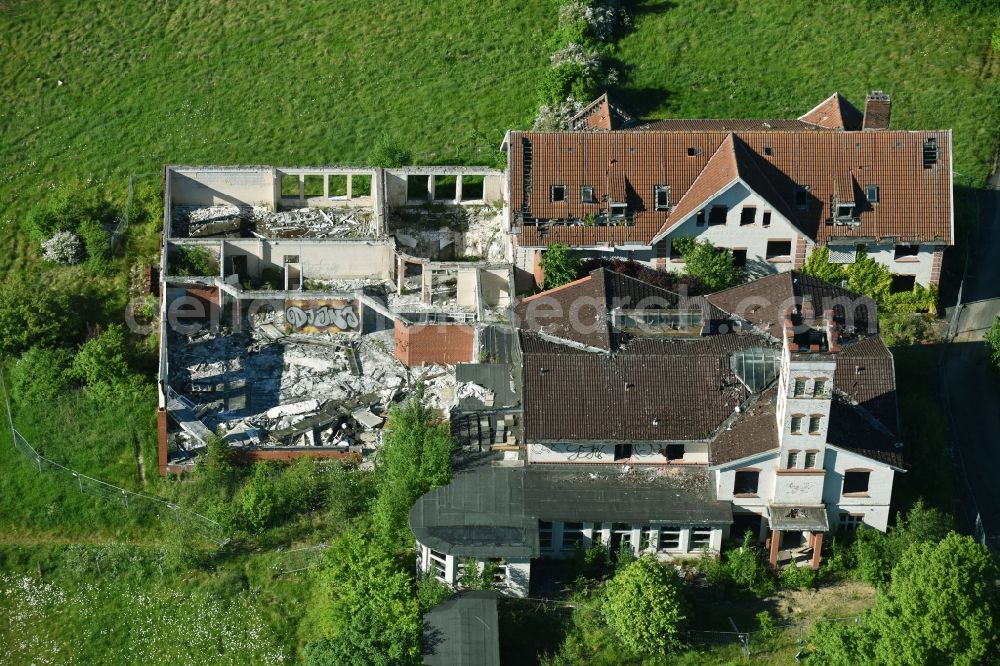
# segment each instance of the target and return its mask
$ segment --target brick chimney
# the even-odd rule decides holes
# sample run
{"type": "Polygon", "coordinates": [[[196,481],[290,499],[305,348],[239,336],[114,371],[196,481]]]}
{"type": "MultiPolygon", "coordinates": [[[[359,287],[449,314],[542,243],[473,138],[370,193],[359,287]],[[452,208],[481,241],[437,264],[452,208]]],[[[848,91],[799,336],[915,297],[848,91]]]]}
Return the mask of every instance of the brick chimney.
{"type": "Polygon", "coordinates": [[[879,130],[888,129],[891,112],[891,100],[889,95],[880,90],[874,90],[868,93],[866,98],[862,128],[864,130],[879,130]]]}

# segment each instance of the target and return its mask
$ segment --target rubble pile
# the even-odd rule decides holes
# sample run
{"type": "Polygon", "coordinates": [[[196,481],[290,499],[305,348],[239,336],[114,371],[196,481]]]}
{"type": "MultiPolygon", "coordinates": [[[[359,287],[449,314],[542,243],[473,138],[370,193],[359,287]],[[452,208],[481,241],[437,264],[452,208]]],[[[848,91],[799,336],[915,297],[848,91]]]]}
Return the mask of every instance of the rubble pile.
{"type": "Polygon", "coordinates": [[[257,220],[256,233],[264,237],[275,238],[329,238],[334,237],[357,238],[369,238],[377,235],[374,212],[370,209],[362,208],[346,208],[340,209],[310,207],[278,212],[257,220]]]}
{"type": "MultiPolygon", "coordinates": [[[[448,414],[455,397],[454,369],[441,365],[410,370],[396,359],[391,350],[392,331],[369,334],[305,334],[273,336],[255,330],[224,335],[204,334],[191,338],[172,332],[179,339],[171,343],[170,386],[196,404],[196,414],[207,427],[234,444],[273,446],[335,446],[364,454],[380,445],[382,425],[391,405],[405,399],[419,382],[424,384],[428,403],[448,414]],[[353,354],[358,359],[353,370],[349,355],[353,354]]],[[[181,432],[174,440],[184,450],[198,445],[181,432]]]]}

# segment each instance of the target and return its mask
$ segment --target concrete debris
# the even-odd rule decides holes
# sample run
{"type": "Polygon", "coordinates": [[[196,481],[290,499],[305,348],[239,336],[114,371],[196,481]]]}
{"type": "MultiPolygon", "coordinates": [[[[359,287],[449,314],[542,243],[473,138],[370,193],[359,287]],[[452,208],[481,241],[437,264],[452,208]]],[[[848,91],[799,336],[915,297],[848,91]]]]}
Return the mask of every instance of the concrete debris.
{"type": "Polygon", "coordinates": [[[352,417],[362,425],[370,430],[378,427],[383,423],[383,419],[377,416],[368,409],[359,409],[352,412],[352,417]]]}
{"type": "Polygon", "coordinates": [[[458,400],[469,398],[474,398],[483,401],[488,393],[492,393],[493,392],[480,385],[473,382],[467,382],[457,385],[456,396],[458,400]]]}
{"type": "Polygon", "coordinates": [[[327,208],[311,207],[275,212],[261,206],[246,206],[225,205],[204,207],[184,206],[174,206],[172,213],[172,231],[175,236],[199,238],[212,237],[329,238],[369,238],[378,236],[376,217],[372,208],[327,208]]]}

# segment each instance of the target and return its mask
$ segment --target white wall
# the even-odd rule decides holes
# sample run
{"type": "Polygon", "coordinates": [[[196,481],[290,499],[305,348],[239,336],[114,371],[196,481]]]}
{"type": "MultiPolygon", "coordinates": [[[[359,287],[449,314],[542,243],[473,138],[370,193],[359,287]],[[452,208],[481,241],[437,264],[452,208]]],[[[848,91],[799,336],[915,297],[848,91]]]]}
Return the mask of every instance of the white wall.
{"type": "MultiPolygon", "coordinates": [[[[717,247],[747,250],[747,269],[755,274],[765,274],[790,270],[793,266],[797,238],[802,237],[810,247],[812,243],[778,211],[758,195],[739,182],[708,202],[704,208],[706,221],[702,227],[696,224],[696,214],[687,219],[666,236],[666,242],[679,237],[695,237],[701,240],[707,240],[717,247]],[[765,259],[768,240],[791,240],[791,253],[786,262],[772,262],[765,259]],[[708,220],[713,205],[724,205],[728,207],[726,225],[709,225],[708,220]],[[753,225],[740,226],[741,210],[747,206],[757,208],[753,225]],[[771,211],[771,221],[768,227],[763,227],[762,220],[764,211],[771,211]]],[[[680,271],[684,266],[683,262],[668,259],[667,270],[680,271]]]]}
{"type": "Polygon", "coordinates": [[[732,501],[733,505],[760,513],[772,498],[775,484],[775,470],[780,456],[775,452],[749,458],[721,468],[715,471],[717,490],[717,499],[725,501],[732,501]],[[745,469],[759,469],[758,486],[758,492],[756,497],[734,496],[733,492],[736,472],[745,469]]]}
{"type": "Polygon", "coordinates": [[[225,205],[251,206],[258,205],[273,207],[275,203],[274,192],[274,171],[269,167],[248,168],[244,167],[170,167],[166,170],[169,183],[170,203],[176,205],[196,205],[200,206],[225,205]]]}
{"type": "MultiPolygon", "coordinates": [[[[615,443],[595,443],[591,444],[567,443],[541,443],[535,442],[528,447],[528,463],[616,463],[630,462],[636,464],[668,464],[667,459],[662,452],[668,443],[633,443],[632,448],[632,457],[626,460],[615,461],[615,443]]],[[[704,442],[675,442],[685,446],[684,457],[677,461],[670,461],[671,464],[687,463],[696,464],[708,464],[708,444],[704,442]]]]}
{"type": "Polygon", "coordinates": [[[865,514],[864,523],[884,531],[887,526],[895,470],[888,466],[850,452],[827,446],[824,466],[827,471],[823,499],[828,508],[831,528],[835,530],[840,511],[865,514]],[[842,496],[843,474],[849,469],[870,469],[869,490],[864,496],[842,496]]]}
{"type": "Polygon", "coordinates": [[[391,279],[395,268],[395,257],[391,244],[387,241],[272,240],[255,239],[233,239],[224,241],[226,258],[246,254],[249,274],[257,276],[265,269],[283,269],[284,256],[297,255],[302,266],[304,279],[345,279],[365,277],[391,279]]]}
{"type": "Polygon", "coordinates": [[[870,257],[890,270],[891,273],[898,275],[914,275],[917,283],[926,286],[931,282],[933,258],[935,247],[931,245],[920,245],[918,257],[895,260],[895,244],[872,244],[867,246],[867,252],[870,257]]]}

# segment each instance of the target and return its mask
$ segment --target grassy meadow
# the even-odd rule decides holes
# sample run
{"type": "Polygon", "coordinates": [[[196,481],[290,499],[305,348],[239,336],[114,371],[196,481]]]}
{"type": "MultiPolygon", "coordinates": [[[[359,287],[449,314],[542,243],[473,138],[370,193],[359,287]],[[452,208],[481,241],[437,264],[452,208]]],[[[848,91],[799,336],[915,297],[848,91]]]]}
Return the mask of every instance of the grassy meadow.
{"type": "MultiPolygon", "coordinates": [[[[16,273],[88,296],[88,328],[121,321],[130,286],[129,268],[156,261],[159,243],[161,169],[165,163],[293,165],[363,163],[377,136],[386,132],[411,152],[414,163],[489,163],[506,129],[530,127],[536,108],[537,78],[547,68],[558,3],[548,0],[443,3],[287,0],[277,5],[241,0],[173,0],[168,3],[0,0],[0,281],[16,273]],[[119,208],[125,204],[128,175],[136,176],[140,203],[108,273],[92,276],[81,266],[48,265],[18,226],[26,214],[55,191],[78,187],[99,187],[119,208]]],[[[220,663],[269,663],[292,659],[308,635],[308,622],[299,622],[312,593],[309,573],[279,576],[276,549],[328,540],[357,516],[352,488],[328,481],[326,503],[235,542],[210,564],[166,563],[184,537],[167,524],[78,492],[69,478],[39,473],[15,451],[4,426],[0,433],[0,661],[7,663],[184,663],[189,653],[211,654],[220,663]]],[[[970,12],[864,8],[862,0],[814,3],[779,0],[643,0],[623,3],[633,24],[609,52],[621,79],[614,96],[639,117],[796,117],[837,90],[861,107],[866,90],[879,87],[893,95],[893,128],[954,128],[956,179],[978,187],[990,169],[1000,125],[1000,58],[988,50],[995,18],[970,12]]],[[[42,454],[110,483],[198,506],[199,486],[157,477],[153,388],[139,398],[149,410],[97,409],[82,390],[45,405],[15,405],[18,428],[42,454]]],[[[954,482],[940,478],[947,430],[934,396],[934,348],[895,350],[905,433],[916,465],[900,483],[900,506],[907,505],[931,483],[934,504],[948,508],[954,482]]],[[[686,656],[687,663],[744,662],[734,645],[686,656]]],[[[152,377],[155,339],[135,337],[136,371],[152,377]]],[[[786,663],[798,649],[790,629],[777,639],[767,663],[786,663]]]]}

